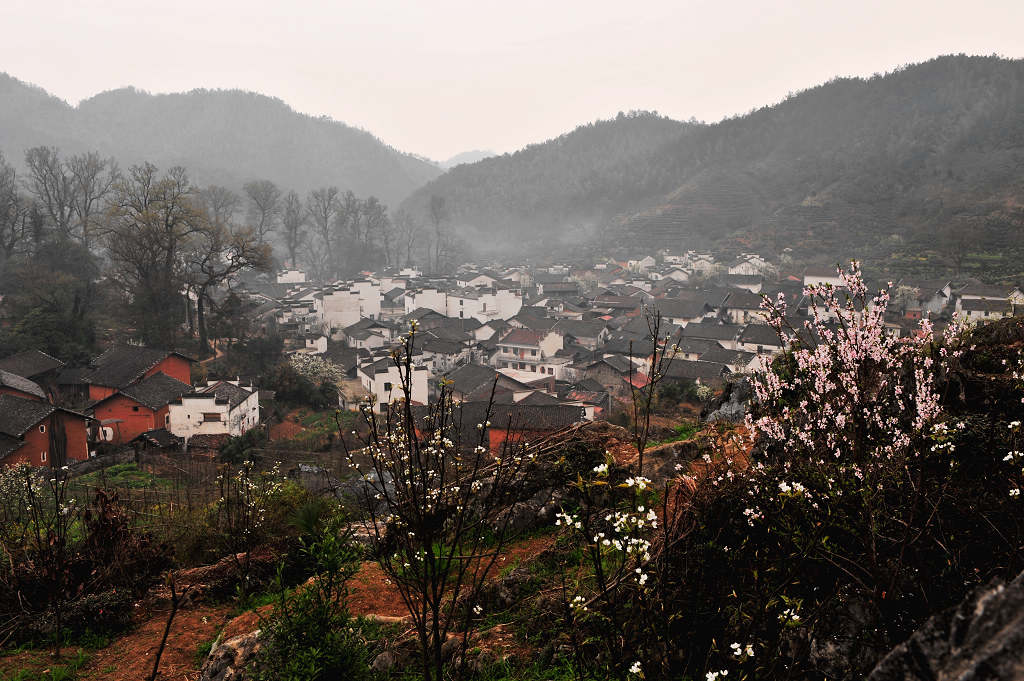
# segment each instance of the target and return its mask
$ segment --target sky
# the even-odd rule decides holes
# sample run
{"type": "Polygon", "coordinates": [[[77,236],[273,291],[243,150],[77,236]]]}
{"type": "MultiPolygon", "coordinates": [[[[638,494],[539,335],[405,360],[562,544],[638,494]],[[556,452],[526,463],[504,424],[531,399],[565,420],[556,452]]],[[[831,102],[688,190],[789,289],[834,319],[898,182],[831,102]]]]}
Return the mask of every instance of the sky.
{"type": "Polygon", "coordinates": [[[751,110],[837,76],[866,76],[944,54],[962,53],[1024,58],[1024,0],[792,0],[648,0],[637,2],[594,0],[365,0],[360,1],[256,0],[0,0],[0,70],[39,86],[73,104],[99,92],[129,85],[152,92],[186,91],[196,88],[242,88],[281,98],[296,110],[364,128],[396,148],[440,160],[474,148],[505,152],[548,139],[590,121],[634,109],[655,110],[672,118],[714,121],[751,110]]]}

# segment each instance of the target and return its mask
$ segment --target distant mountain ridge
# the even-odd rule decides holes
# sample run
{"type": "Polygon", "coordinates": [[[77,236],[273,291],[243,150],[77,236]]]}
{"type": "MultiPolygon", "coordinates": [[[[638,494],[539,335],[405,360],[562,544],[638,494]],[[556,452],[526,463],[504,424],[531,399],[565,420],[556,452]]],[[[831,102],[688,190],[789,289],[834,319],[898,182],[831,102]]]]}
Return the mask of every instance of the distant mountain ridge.
{"type": "Polygon", "coordinates": [[[786,101],[713,124],[684,124],[650,114],[636,114],[594,124],[525,150],[453,169],[416,191],[404,205],[420,212],[431,194],[445,197],[453,222],[484,243],[533,243],[540,251],[557,244],[585,246],[603,237],[610,243],[654,248],[755,247],[778,253],[785,247],[853,256],[880,242],[934,246],[936,234],[949,225],[968,220],[981,225],[980,239],[993,248],[1013,237],[1016,212],[1024,202],[1024,60],[961,56],[945,56],[870,78],[839,78],[789,97],[786,101]],[[589,242],[580,243],[583,224],[591,226],[589,242]]]}
{"type": "Polygon", "coordinates": [[[446,160],[439,163],[440,167],[444,169],[449,169],[458,165],[478,162],[484,159],[492,157],[496,155],[494,151],[476,150],[472,150],[459,153],[446,160]]]}
{"type": "Polygon", "coordinates": [[[131,88],[108,91],[84,100],[76,108],[37,87],[0,73],[0,150],[12,161],[19,164],[27,147],[53,144],[69,154],[92,149],[115,158],[124,166],[148,160],[161,167],[184,165],[196,182],[238,187],[251,179],[268,179],[301,192],[324,185],[334,185],[362,196],[372,194],[393,205],[441,172],[433,163],[390,147],[370,133],[324,117],[318,118],[296,112],[279,99],[240,90],[195,90],[185,93],[154,95],[131,88]]]}

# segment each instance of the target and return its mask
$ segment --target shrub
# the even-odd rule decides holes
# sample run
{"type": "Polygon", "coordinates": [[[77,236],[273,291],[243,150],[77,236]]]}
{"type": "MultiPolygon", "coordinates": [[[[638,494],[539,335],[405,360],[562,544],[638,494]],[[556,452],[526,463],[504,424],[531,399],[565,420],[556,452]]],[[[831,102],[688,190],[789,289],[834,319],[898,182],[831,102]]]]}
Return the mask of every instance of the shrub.
{"type": "Polygon", "coordinates": [[[261,618],[261,628],[268,636],[255,662],[257,678],[269,681],[316,681],[341,678],[358,680],[369,678],[368,646],[354,627],[346,607],[347,581],[358,568],[359,551],[351,539],[351,532],[342,532],[340,518],[334,517],[322,522],[323,506],[311,505],[302,508],[295,518],[303,528],[299,551],[300,562],[314,575],[308,583],[295,589],[288,589],[284,578],[285,564],[279,566],[277,582],[279,597],[271,615],[261,618]]]}

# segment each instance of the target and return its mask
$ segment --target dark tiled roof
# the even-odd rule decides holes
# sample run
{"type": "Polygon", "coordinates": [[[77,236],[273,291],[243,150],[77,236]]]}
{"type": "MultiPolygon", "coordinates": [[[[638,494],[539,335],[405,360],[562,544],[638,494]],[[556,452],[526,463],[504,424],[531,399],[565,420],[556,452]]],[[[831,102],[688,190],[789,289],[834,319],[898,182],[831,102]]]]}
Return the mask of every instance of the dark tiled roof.
{"type": "Polygon", "coordinates": [[[556,405],[561,404],[558,398],[541,391],[534,391],[515,404],[522,406],[537,406],[556,405]]]}
{"type": "Polygon", "coordinates": [[[161,428],[142,433],[135,439],[144,441],[156,446],[164,448],[175,446],[181,443],[181,438],[175,436],[165,429],[161,428]]]}
{"type": "Polygon", "coordinates": [[[561,320],[553,328],[563,331],[567,334],[577,338],[598,338],[607,327],[605,321],[589,321],[567,320],[561,320]]]}
{"type": "Polygon", "coordinates": [[[675,359],[669,365],[664,373],[666,378],[695,380],[696,379],[709,380],[721,378],[728,370],[723,363],[714,362],[683,360],[675,359]]]}
{"type": "Polygon", "coordinates": [[[464,395],[469,395],[486,387],[488,391],[494,382],[497,373],[493,368],[475,364],[466,364],[450,372],[445,377],[453,382],[452,389],[457,393],[464,395]]]}
{"type": "Polygon", "coordinates": [[[46,399],[46,394],[39,385],[29,379],[11,372],[0,369],[0,386],[12,389],[44,399],[46,399]]]}
{"type": "Polygon", "coordinates": [[[113,347],[103,353],[92,362],[92,371],[85,376],[85,382],[117,388],[122,388],[141,379],[145,373],[171,355],[176,355],[192,362],[191,358],[172,351],[154,349],[137,346],[122,345],[113,347]]]}
{"type": "Polygon", "coordinates": [[[159,372],[135,384],[122,388],[119,392],[141,404],[155,410],[159,409],[182,396],[193,392],[192,386],[159,372]]]}
{"type": "Polygon", "coordinates": [[[668,299],[659,299],[651,302],[650,306],[655,309],[661,312],[664,317],[675,318],[696,318],[701,317],[709,311],[708,305],[702,300],[668,299]]]}
{"type": "Polygon", "coordinates": [[[739,338],[739,342],[763,345],[781,346],[782,344],[774,328],[766,324],[750,324],[744,329],[739,338]]]}
{"type": "Polygon", "coordinates": [[[45,402],[3,394],[5,395],[0,395],[0,434],[19,439],[24,433],[54,412],[58,408],[45,402]]]}
{"type": "Polygon", "coordinates": [[[524,346],[538,346],[544,335],[531,329],[514,329],[500,339],[500,343],[507,344],[512,344],[524,346]]]}
{"type": "Polygon", "coordinates": [[[763,298],[759,293],[753,293],[743,290],[740,290],[730,293],[725,303],[725,307],[731,309],[760,310],[763,298]]]}
{"type": "Polygon", "coordinates": [[[701,338],[717,340],[735,340],[742,330],[742,327],[735,325],[721,324],[716,322],[707,322],[709,323],[689,324],[683,331],[683,336],[690,338],[701,338]]]}
{"type": "Polygon", "coordinates": [[[700,361],[714,362],[729,365],[735,365],[746,366],[757,356],[753,353],[739,350],[730,350],[719,346],[711,349],[700,356],[700,361]]]}
{"type": "Polygon", "coordinates": [[[227,401],[231,409],[236,407],[247,399],[252,395],[251,391],[228,382],[224,381],[220,381],[199,391],[204,394],[214,394],[218,400],[227,401]]]}
{"type": "Polygon", "coordinates": [[[0,359],[0,370],[7,371],[22,377],[29,378],[64,367],[64,362],[38,350],[30,349],[0,359]]]}

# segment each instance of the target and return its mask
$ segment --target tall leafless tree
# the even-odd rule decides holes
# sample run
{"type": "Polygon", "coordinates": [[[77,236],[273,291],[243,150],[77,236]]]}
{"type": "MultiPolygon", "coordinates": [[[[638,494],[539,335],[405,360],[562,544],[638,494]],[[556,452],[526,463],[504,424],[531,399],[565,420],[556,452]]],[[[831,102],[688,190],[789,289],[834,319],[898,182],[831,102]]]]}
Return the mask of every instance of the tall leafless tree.
{"type": "Polygon", "coordinates": [[[394,232],[398,242],[396,252],[404,254],[404,260],[401,264],[408,267],[412,265],[412,254],[419,238],[422,226],[412,215],[403,209],[399,209],[395,214],[394,225],[394,232]]]}
{"type": "Polygon", "coordinates": [[[126,177],[116,183],[104,227],[105,240],[111,263],[110,275],[120,286],[130,302],[135,323],[144,340],[166,346],[173,345],[176,335],[180,298],[185,286],[184,253],[190,239],[206,225],[204,213],[196,204],[196,193],[184,168],[174,167],[161,175],[156,167],[148,163],[130,168],[126,177]]]}
{"type": "Polygon", "coordinates": [[[87,250],[91,248],[95,229],[98,223],[103,203],[111,193],[115,184],[121,175],[118,166],[113,158],[104,159],[95,151],[72,156],[68,161],[67,166],[72,178],[73,190],[71,201],[79,237],[87,250]]]}
{"type": "Polygon", "coordinates": [[[196,298],[196,318],[199,336],[199,353],[205,356],[209,350],[209,336],[206,321],[206,309],[216,288],[230,285],[235,275],[248,269],[267,270],[270,263],[270,245],[259,242],[252,228],[240,228],[234,224],[233,219],[237,205],[237,195],[220,187],[213,186],[200,192],[203,213],[200,227],[191,235],[185,255],[187,284],[194,291],[196,298]]]}
{"type": "Polygon", "coordinates": [[[441,270],[440,262],[445,240],[444,228],[448,217],[448,209],[446,203],[445,198],[437,195],[432,195],[430,199],[429,213],[431,222],[433,227],[433,270],[436,272],[441,270]]]}
{"type": "Polygon", "coordinates": [[[29,202],[20,195],[16,172],[0,152],[0,248],[5,262],[11,258],[26,242],[28,234],[28,214],[29,202]]]}
{"type": "Polygon", "coordinates": [[[332,186],[311,191],[306,200],[306,208],[311,222],[316,234],[321,240],[328,270],[321,275],[329,277],[336,261],[335,253],[337,240],[334,233],[336,220],[341,207],[338,195],[340,190],[332,186]]]}
{"type": "Polygon", "coordinates": [[[294,191],[290,191],[284,198],[282,209],[282,223],[285,245],[288,252],[291,266],[297,268],[297,252],[306,239],[306,233],[304,229],[306,222],[306,214],[298,194],[294,191]]]}
{"type": "Polygon", "coordinates": [[[59,150],[55,147],[38,146],[28,150],[25,158],[29,173],[25,183],[26,188],[37,200],[44,210],[53,228],[63,237],[71,237],[75,214],[75,186],[74,177],[65,163],[61,160],[59,150]]]}
{"type": "Polygon", "coordinates": [[[249,201],[248,218],[255,237],[259,243],[265,243],[269,234],[276,230],[282,215],[282,192],[274,182],[267,180],[259,180],[246,183],[244,189],[249,201]]]}

